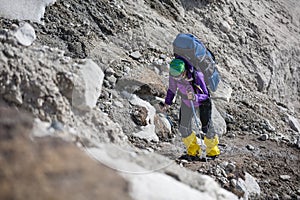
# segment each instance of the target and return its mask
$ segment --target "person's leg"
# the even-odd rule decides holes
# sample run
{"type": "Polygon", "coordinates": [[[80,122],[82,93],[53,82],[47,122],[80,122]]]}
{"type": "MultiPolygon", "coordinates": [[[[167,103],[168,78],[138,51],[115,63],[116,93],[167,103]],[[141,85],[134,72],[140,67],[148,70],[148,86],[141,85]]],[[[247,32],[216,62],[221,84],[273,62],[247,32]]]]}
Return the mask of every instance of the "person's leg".
{"type": "MultiPolygon", "coordinates": [[[[212,108],[211,99],[208,99],[200,105],[199,109],[200,119],[202,126],[202,130],[205,135],[209,134],[208,132],[211,121],[212,108]]],[[[212,136],[213,138],[213,135],[212,136]]]]}
{"type": "Polygon", "coordinates": [[[179,132],[180,132],[182,137],[184,138],[190,135],[192,131],[191,126],[192,114],[193,114],[191,109],[182,102],[181,103],[181,104],[179,116],[179,132]]]}
{"type": "Polygon", "coordinates": [[[187,150],[187,154],[191,156],[195,156],[199,154],[201,150],[200,151],[200,147],[197,143],[197,140],[196,135],[194,131],[192,131],[191,125],[191,121],[193,116],[192,109],[187,106],[182,102],[181,105],[180,111],[179,126],[179,130],[181,134],[183,143],[185,144],[187,150]]]}
{"type": "Polygon", "coordinates": [[[215,131],[210,128],[210,127],[212,124],[211,116],[212,112],[212,106],[210,98],[209,100],[203,103],[199,108],[200,115],[200,119],[202,124],[202,130],[205,134],[204,138],[204,142],[206,146],[206,152],[207,156],[216,156],[220,154],[220,151],[218,147],[219,141],[218,136],[215,131]]]}

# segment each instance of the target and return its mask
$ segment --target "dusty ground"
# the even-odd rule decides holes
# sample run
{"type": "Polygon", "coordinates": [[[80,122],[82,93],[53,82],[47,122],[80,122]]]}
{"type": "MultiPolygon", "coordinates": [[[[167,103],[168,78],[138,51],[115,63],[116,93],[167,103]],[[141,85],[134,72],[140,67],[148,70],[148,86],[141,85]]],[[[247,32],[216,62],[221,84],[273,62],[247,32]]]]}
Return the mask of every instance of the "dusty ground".
{"type": "MultiPolygon", "coordinates": [[[[220,145],[221,155],[214,160],[210,159],[206,162],[196,160],[196,161],[183,162],[183,166],[200,173],[206,174],[212,177],[217,181],[225,188],[239,195],[229,183],[224,183],[221,178],[216,176],[215,172],[220,165],[225,162],[235,163],[236,169],[234,173],[226,176],[227,180],[243,178],[246,172],[256,178],[261,190],[261,196],[253,199],[299,199],[300,191],[300,166],[299,168],[300,158],[299,149],[293,144],[283,138],[278,139],[277,137],[272,138],[265,141],[261,140],[259,135],[255,132],[255,121],[250,121],[251,117],[244,118],[244,126],[252,127],[253,130],[241,130],[239,123],[233,124],[228,124],[231,128],[225,135],[220,137],[220,145]],[[279,176],[287,175],[291,178],[284,180],[279,176]]],[[[180,137],[176,129],[177,125],[176,121],[173,121],[173,132],[177,137],[166,141],[176,145],[176,148],[170,148],[165,142],[153,143],[149,143],[135,138],[131,138],[132,143],[136,146],[143,149],[148,147],[152,148],[157,152],[170,158],[176,160],[178,164],[182,164],[183,156],[185,155],[183,146],[180,142],[180,137]]]]}
{"type": "MultiPolygon", "coordinates": [[[[222,152],[221,156],[214,160],[207,162],[193,162],[186,165],[189,168],[211,176],[218,180],[210,171],[210,167],[215,167],[223,162],[235,162],[240,168],[241,174],[236,175],[235,177],[242,177],[243,172],[247,172],[256,178],[262,193],[261,197],[256,199],[276,199],[278,194],[281,199],[297,199],[297,195],[299,195],[299,159],[300,161],[299,150],[289,145],[272,141],[259,141],[256,136],[248,135],[240,135],[233,139],[226,137],[221,137],[221,144],[220,148],[222,152]],[[280,175],[289,175],[290,179],[283,181],[280,177],[280,175]],[[249,144],[253,146],[255,150],[250,150],[245,147],[249,144]]],[[[231,190],[229,185],[223,183],[219,180],[220,184],[225,188],[231,190]]]]}

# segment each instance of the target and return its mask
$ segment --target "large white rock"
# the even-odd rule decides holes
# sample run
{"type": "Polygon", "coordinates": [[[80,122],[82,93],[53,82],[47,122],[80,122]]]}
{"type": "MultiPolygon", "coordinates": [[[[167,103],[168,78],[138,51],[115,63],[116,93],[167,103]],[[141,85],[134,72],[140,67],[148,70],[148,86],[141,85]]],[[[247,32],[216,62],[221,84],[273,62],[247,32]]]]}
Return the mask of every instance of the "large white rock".
{"type": "Polygon", "coordinates": [[[246,173],[245,176],[245,182],[243,179],[239,178],[237,184],[238,188],[244,192],[243,200],[246,200],[251,199],[260,195],[260,192],[261,194],[260,188],[254,177],[252,176],[248,173],[246,173]]]}
{"type": "Polygon", "coordinates": [[[0,0],[0,14],[1,16],[6,18],[24,20],[28,20],[36,22],[41,22],[41,19],[44,15],[46,6],[52,4],[57,0],[0,0]]]}
{"type": "Polygon", "coordinates": [[[212,123],[210,127],[209,133],[213,134],[214,133],[220,136],[227,132],[227,128],[226,123],[224,119],[219,112],[216,107],[214,103],[212,101],[212,123]]]}
{"type": "Polygon", "coordinates": [[[180,200],[184,199],[195,200],[203,199],[208,200],[212,200],[216,199],[206,193],[202,193],[198,190],[194,189],[187,185],[182,183],[167,175],[155,172],[147,174],[140,175],[125,174],[124,177],[128,180],[131,185],[131,189],[130,193],[133,199],[140,200],[140,199],[147,200],[151,200],[155,199],[160,200],[180,200]]]}
{"type": "Polygon", "coordinates": [[[221,99],[227,101],[225,102],[229,102],[231,98],[232,93],[232,89],[229,85],[222,81],[221,80],[218,86],[218,90],[217,88],[216,92],[212,92],[211,95],[212,93],[212,98],[215,99],[221,99]]]}
{"type": "Polygon", "coordinates": [[[111,144],[98,144],[96,148],[85,148],[85,150],[91,157],[109,167],[118,171],[129,183],[130,196],[131,195],[133,199],[143,199],[172,200],[193,199],[197,200],[201,199],[214,200],[238,200],[238,198],[233,194],[220,187],[211,177],[194,172],[176,165],[175,162],[165,157],[152,152],[144,153],[136,149],[129,147],[118,146],[111,144]]]}
{"type": "Polygon", "coordinates": [[[290,115],[288,115],[289,124],[292,129],[297,132],[300,132],[300,124],[297,118],[294,117],[290,115]]]}
{"type": "Polygon", "coordinates": [[[104,77],[104,74],[100,67],[94,62],[91,59],[87,59],[85,63],[78,66],[78,70],[75,77],[74,78],[74,89],[72,95],[72,106],[73,106],[77,109],[84,111],[88,111],[95,107],[97,102],[97,100],[101,93],[102,85],[104,77]]]}
{"type": "Polygon", "coordinates": [[[134,135],[134,136],[145,139],[148,141],[153,141],[158,142],[159,140],[159,139],[155,132],[154,118],[156,111],[156,110],[149,102],[145,101],[134,94],[131,94],[125,91],[122,92],[122,93],[129,101],[132,105],[136,105],[139,106],[144,107],[147,109],[148,113],[148,115],[146,119],[149,123],[149,124],[143,127],[141,127],[141,131],[132,134],[134,135]]]}

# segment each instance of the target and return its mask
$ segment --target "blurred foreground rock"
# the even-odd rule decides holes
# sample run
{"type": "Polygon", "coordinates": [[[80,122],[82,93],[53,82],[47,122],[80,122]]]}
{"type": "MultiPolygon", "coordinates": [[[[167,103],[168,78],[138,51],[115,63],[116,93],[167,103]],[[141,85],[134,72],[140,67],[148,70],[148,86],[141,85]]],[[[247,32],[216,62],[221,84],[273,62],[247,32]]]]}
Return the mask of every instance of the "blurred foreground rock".
{"type": "Polygon", "coordinates": [[[44,138],[31,138],[30,134],[33,124],[33,119],[29,116],[4,107],[0,107],[0,164],[1,168],[0,173],[0,199],[32,199],[30,200],[51,199],[61,200],[70,199],[77,200],[88,199],[130,199],[128,195],[128,186],[124,179],[119,176],[116,172],[102,165],[97,164],[81,151],[73,145],[58,138],[42,137],[44,138]]]}

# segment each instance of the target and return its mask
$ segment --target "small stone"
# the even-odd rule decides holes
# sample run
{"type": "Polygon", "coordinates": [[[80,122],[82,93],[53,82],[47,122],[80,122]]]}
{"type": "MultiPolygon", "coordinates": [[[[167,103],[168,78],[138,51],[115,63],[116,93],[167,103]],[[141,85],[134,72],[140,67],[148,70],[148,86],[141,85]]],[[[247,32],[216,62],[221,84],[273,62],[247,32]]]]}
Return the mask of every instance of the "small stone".
{"type": "Polygon", "coordinates": [[[131,68],[127,66],[125,66],[123,71],[126,73],[129,73],[131,70],[131,68]]]}
{"type": "Polygon", "coordinates": [[[231,178],[230,183],[233,187],[236,187],[237,183],[237,180],[236,179],[232,179],[231,178]]]}
{"type": "Polygon", "coordinates": [[[138,51],[134,51],[136,52],[132,52],[130,55],[131,57],[137,60],[140,59],[141,55],[142,56],[140,52],[138,51]]]}
{"type": "Polygon", "coordinates": [[[115,101],[114,100],[113,105],[119,108],[123,108],[125,106],[119,101],[115,101]]]}
{"type": "Polygon", "coordinates": [[[13,58],[15,55],[13,51],[14,50],[8,49],[4,49],[3,51],[4,55],[8,58],[13,58]]]}
{"type": "Polygon", "coordinates": [[[159,57],[164,60],[165,60],[167,56],[164,54],[160,54],[160,56],[159,57]]]}
{"type": "Polygon", "coordinates": [[[297,141],[296,145],[299,150],[300,148],[300,134],[297,139],[297,141]]]}
{"type": "Polygon", "coordinates": [[[237,136],[233,133],[229,133],[227,136],[230,138],[235,138],[237,136]]]}
{"type": "Polygon", "coordinates": [[[37,101],[37,107],[40,108],[43,106],[44,100],[42,98],[38,98],[37,101]]]}
{"type": "Polygon", "coordinates": [[[278,186],[278,183],[274,180],[270,180],[270,184],[274,186],[278,186]]]}
{"type": "Polygon", "coordinates": [[[274,195],[273,193],[273,200],[279,200],[280,199],[279,195],[275,193],[274,195]]]}
{"type": "Polygon", "coordinates": [[[231,28],[231,27],[228,22],[224,21],[222,21],[220,25],[221,32],[222,31],[226,33],[230,32],[231,28]]]}
{"type": "Polygon", "coordinates": [[[269,135],[268,134],[264,134],[260,136],[259,139],[263,141],[265,141],[269,139],[269,135]]]}
{"type": "Polygon", "coordinates": [[[291,196],[287,194],[283,194],[282,196],[283,198],[281,199],[287,200],[291,200],[293,198],[291,196]]]}
{"type": "Polygon", "coordinates": [[[225,169],[227,172],[231,173],[235,171],[236,167],[233,163],[228,163],[228,164],[225,169]]]}
{"type": "Polygon", "coordinates": [[[252,145],[248,144],[246,147],[247,149],[251,151],[255,149],[252,145]]]}
{"type": "Polygon", "coordinates": [[[147,147],[146,150],[151,153],[155,152],[153,151],[155,150],[149,147],[147,147]]]}
{"type": "Polygon", "coordinates": [[[103,80],[103,83],[104,87],[110,88],[109,87],[111,86],[108,80],[103,80]]]}
{"type": "Polygon", "coordinates": [[[184,160],[180,160],[182,164],[188,164],[189,163],[188,160],[182,159],[184,160]]]}
{"type": "Polygon", "coordinates": [[[227,161],[223,161],[220,165],[221,168],[225,169],[226,167],[229,163],[227,161]]]}
{"type": "Polygon", "coordinates": [[[11,26],[11,30],[15,31],[16,30],[20,27],[16,24],[12,24],[11,26]]]}
{"type": "Polygon", "coordinates": [[[231,34],[228,36],[230,41],[234,43],[238,40],[237,39],[234,35],[231,34]]]}
{"type": "Polygon", "coordinates": [[[280,179],[286,181],[290,179],[291,177],[288,175],[280,175],[280,179]]]}
{"type": "Polygon", "coordinates": [[[111,85],[113,85],[117,82],[117,78],[114,76],[110,76],[105,78],[108,80],[111,85]]]}
{"type": "Polygon", "coordinates": [[[64,126],[61,122],[57,121],[53,121],[50,126],[49,128],[52,128],[56,131],[64,131],[64,126]]]}
{"type": "Polygon", "coordinates": [[[7,38],[7,30],[3,29],[0,29],[0,41],[5,41],[7,38]]]}
{"type": "Polygon", "coordinates": [[[290,127],[295,131],[298,132],[300,132],[300,124],[297,118],[294,117],[290,115],[288,115],[288,119],[290,127]]]}
{"type": "Polygon", "coordinates": [[[252,165],[254,168],[258,168],[259,166],[257,163],[253,162],[252,165]]]}
{"type": "Polygon", "coordinates": [[[105,71],[105,75],[107,76],[111,76],[115,74],[115,71],[111,68],[107,68],[105,71]]]}
{"type": "Polygon", "coordinates": [[[137,106],[136,106],[131,114],[131,116],[133,120],[137,125],[142,126],[146,126],[148,124],[147,120],[148,112],[146,108],[145,107],[137,106]]]}
{"type": "Polygon", "coordinates": [[[250,130],[249,126],[245,125],[242,125],[241,128],[242,131],[249,131],[250,130]]]}

